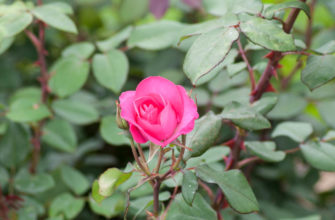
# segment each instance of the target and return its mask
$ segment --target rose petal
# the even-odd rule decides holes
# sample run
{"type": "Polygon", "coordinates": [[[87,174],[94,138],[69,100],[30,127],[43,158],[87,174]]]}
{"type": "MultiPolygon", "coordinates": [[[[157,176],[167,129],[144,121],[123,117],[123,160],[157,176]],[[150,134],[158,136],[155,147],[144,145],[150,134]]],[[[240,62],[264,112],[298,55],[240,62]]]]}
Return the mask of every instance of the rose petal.
{"type": "Polygon", "coordinates": [[[162,77],[158,76],[153,76],[145,79],[140,82],[136,89],[136,96],[135,94],[136,99],[145,96],[149,96],[152,94],[157,94],[159,95],[169,103],[170,103],[172,107],[175,111],[178,119],[181,119],[183,115],[183,100],[177,87],[174,83],[162,77]]]}
{"type": "Polygon", "coordinates": [[[132,135],[133,139],[134,137],[135,142],[140,143],[145,143],[149,140],[148,139],[144,137],[137,127],[131,124],[130,127],[130,131],[132,135]]]}

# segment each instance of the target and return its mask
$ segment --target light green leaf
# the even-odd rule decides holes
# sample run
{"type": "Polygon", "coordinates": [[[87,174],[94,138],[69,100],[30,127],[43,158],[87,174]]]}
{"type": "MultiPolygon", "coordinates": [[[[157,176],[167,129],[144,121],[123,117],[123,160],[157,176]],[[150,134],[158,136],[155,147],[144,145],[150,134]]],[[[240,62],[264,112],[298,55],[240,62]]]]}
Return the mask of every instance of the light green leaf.
{"type": "Polygon", "coordinates": [[[30,197],[26,196],[22,196],[23,201],[21,205],[22,205],[17,213],[18,215],[18,220],[37,220],[39,215],[40,216],[41,216],[45,214],[45,211],[44,206],[37,201],[30,197]],[[32,218],[29,218],[30,217],[32,218]]]}
{"type": "Polygon", "coordinates": [[[71,194],[67,193],[63,193],[56,197],[51,203],[49,210],[49,216],[51,217],[55,217],[58,215],[63,215],[68,219],[73,219],[80,214],[80,213],[84,207],[85,202],[84,199],[74,198],[71,194]]]}
{"type": "Polygon", "coordinates": [[[19,33],[25,29],[28,25],[30,25],[33,20],[33,16],[30,13],[26,12],[18,12],[16,13],[11,13],[4,15],[0,17],[0,36],[3,37],[11,37],[19,33]]]}
{"type": "Polygon", "coordinates": [[[272,119],[286,119],[291,118],[300,114],[305,108],[307,104],[306,100],[302,97],[292,93],[283,93],[279,95],[277,104],[275,106],[268,114],[268,117],[272,119]]]}
{"type": "Polygon", "coordinates": [[[65,100],[58,100],[54,102],[53,101],[52,107],[56,114],[69,121],[75,124],[83,125],[85,124],[89,124],[98,120],[99,116],[99,114],[96,109],[92,106],[85,103],[83,103],[69,99],[65,100]]]}
{"type": "Polygon", "coordinates": [[[217,116],[212,112],[210,112],[203,116],[195,122],[194,129],[187,135],[186,142],[186,146],[193,149],[191,150],[193,151],[186,151],[185,156],[186,160],[191,157],[196,157],[201,155],[214,143],[216,139],[219,134],[222,124],[221,122],[221,118],[217,116]]]}
{"type": "Polygon", "coordinates": [[[89,199],[89,204],[92,211],[97,214],[100,215],[104,216],[106,218],[110,219],[119,215],[124,211],[125,201],[125,196],[119,193],[116,193],[111,196],[107,198],[103,201],[101,203],[97,203],[91,196],[89,199]]]}
{"type": "Polygon", "coordinates": [[[304,141],[312,134],[313,130],[312,126],[308,123],[300,122],[292,122],[286,121],[288,122],[283,122],[278,125],[277,126],[272,133],[271,137],[275,138],[276,137],[281,136],[285,136],[289,137],[293,140],[299,143],[300,143],[304,141]]]}
{"type": "Polygon", "coordinates": [[[50,7],[51,7],[57,10],[62,13],[67,14],[73,14],[73,10],[71,6],[71,5],[68,4],[64,2],[52,2],[44,5],[50,7]]]}
{"type": "Polygon", "coordinates": [[[228,72],[225,70],[220,71],[215,78],[209,82],[208,87],[210,90],[216,93],[226,90],[230,88],[242,85],[247,81],[248,77],[248,73],[245,71],[242,72],[237,75],[230,77],[228,72]],[[221,82],[225,82],[224,84],[221,82]]]}
{"type": "Polygon", "coordinates": [[[317,106],[318,109],[323,119],[330,127],[335,128],[335,116],[334,112],[335,106],[335,101],[321,101],[317,106]]]}
{"type": "Polygon", "coordinates": [[[105,40],[97,42],[97,47],[98,47],[100,51],[104,52],[108,51],[112,49],[116,49],[123,41],[127,40],[131,33],[133,29],[133,27],[132,26],[128,26],[113,36],[105,40]]]}
{"type": "Polygon", "coordinates": [[[231,48],[234,41],[236,41],[239,36],[239,34],[236,29],[232,28],[218,28],[201,35],[192,45],[186,55],[183,67],[184,72],[194,85],[196,84],[198,79],[207,74],[217,67],[224,60],[231,48]]]}
{"type": "Polygon", "coordinates": [[[118,128],[115,117],[115,115],[110,115],[112,116],[107,116],[102,118],[100,126],[100,132],[102,137],[106,142],[111,144],[114,145],[129,145],[129,140],[124,133],[124,132],[122,129],[118,128]]]}
{"type": "Polygon", "coordinates": [[[329,171],[335,171],[335,146],[331,144],[324,142],[309,142],[305,144],[302,144],[300,147],[302,151],[304,157],[310,165],[320,170],[329,171]]]}
{"type": "Polygon", "coordinates": [[[76,57],[79,59],[86,59],[90,57],[94,51],[94,49],[95,49],[93,44],[89,42],[79,42],[81,43],[76,43],[71,45],[63,50],[62,52],[62,56],[65,57],[76,57]]]}
{"type": "Polygon", "coordinates": [[[309,18],[310,16],[310,10],[309,6],[305,3],[300,1],[288,1],[290,2],[285,2],[278,4],[274,4],[268,7],[264,10],[264,16],[268,18],[272,18],[273,17],[275,12],[289,8],[294,8],[301,9],[309,18]]]}
{"type": "Polygon", "coordinates": [[[247,0],[249,1],[241,0],[223,0],[225,1],[219,0],[205,0],[207,1],[203,1],[204,7],[210,14],[217,15],[219,16],[232,13],[236,14],[245,12],[248,13],[255,14],[260,13],[263,7],[262,2],[259,0],[247,0]]]}
{"type": "Polygon", "coordinates": [[[219,94],[213,98],[213,105],[221,108],[234,101],[247,105],[249,102],[249,98],[250,90],[249,88],[241,87],[243,88],[230,89],[232,90],[225,91],[219,94]]]}
{"type": "MultiPolygon", "coordinates": [[[[80,89],[85,83],[88,77],[89,71],[89,63],[78,58],[74,56],[70,56],[59,59],[53,66],[50,71],[51,73],[51,77],[49,81],[49,86],[52,92],[56,94],[61,97],[65,97],[70,95],[74,93],[80,89]]],[[[74,52],[71,48],[70,51],[74,52]]]]}
{"type": "Polygon", "coordinates": [[[59,119],[56,118],[48,122],[43,128],[43,133],[42,140],[48,144],[49,145],[59,150],[67,152],[74,152],[77,146],[77,138],[74,130],[71,124],[65,120],[59,119]]]}
{"type": "Polygon", "coordinates": [[[270,50],[279,51],[292,51],[296,50],[295,44],[291,35],[284,32],[282,28],[276,23],[262,18],[248,15],[244,14],[243,16],[240,16],[241,20],[240,26],[241,30],[247,37],[250,41],[263,47],[270,50]]]}
{"type": "Polygon", "coordinates": [[[316,55],[312,55],[308,57],[306,66],[305,67],[302,72],[301,77],[302,82],[312,90],[318,87],[323,85],[331,80],[335,78],[335,68],[334,70],[335,56],[333,55],[326,55],[320,56],[316,55]]]}
{"type": "Polygon", "coordinates": [[[106,197],[111,196],[115,191],[118,186],[127,180],[131,177],[132,173],[125,173],[116,168],[111,168],[107,170],[100,176],[98,181],[99,185],[99,194],[106,197]]]}
{"type": "Polygon", "coordinates": [[[91,196],[95,202],[97,202],[99,204],[107,197],[105,197],[99,194],[99,185],[98,180],[95,180],[93,183],[92,187],[92,191],[91,196]]]}
{"type": "Polygon", "coordinates": [[[228,155],[230,151],[229,147],[221,146],[213,146],[215,147],[210,147],[205,153],[198,157],[195,157],[191,158],[187,161],[186,168],[194,167],[205,164],[208,164],[223,160],[224,157],[228,155]]]}
{"type": "Polygon", "coordinates": [[[314,50],[320,53],[326,54],[330,54],[335,52],[335,40],[330,40],[332,41],[328,41],[327,43],[320,47],[314,50]]]}
{"type": "Polygon", "coordinates": [[[228,119],[232,121],[232,122],[240,127],[250,130],[260,130],[268,128],[272,127],[271,126],[270,122],[263,116],[259,113],[248,106],[244,106],[241,104],[237,102],[233,102],[225,106],[224,110],[221,112],[220,117],[223,119],[228,119]]]}
{"type": "Polygon", "coordinates": [[[169,210],[168,211],[167,215],[166,220],[199,220],[215,220],[217,219],[215,211],[212,208],[204,198],[198,193],[195,196],[192,207],[190,206],[185,202],[180,194],[177,195],[169,210]]]}
{"type": "Polygon", "coordinates": [[[326,142],[330,141],[334,141],[335,139],[335,130],[331,130],[327,132],[325,136],[322,137],[322,141],[326,141],[326,142]]]}
{"type": "Polygon", "coordinates": [[[196,176],[193,171],[186,170],[183,176],[182,185],[182,195],[185,202],[191,206],[195,197],[196,193],[198,189],[198,181],[196,176]]]}
{"type": "Polygon", "coordinates": [[[245,145],[250,153],[257,156],[263,160],[265,161],[272,162],[277,162],[282,161],[285,157],[285,153],[281,151],[275,151],[275,149],[276,147],[274,142],[268,141],[261,142],[259,141],[247,141],[246,140],[245,145]]]}
{"type": "Polygon", "coordinates": [[[128,72],[129,66],[128,60],[125,54],[121,51],[112,49],[105,54],[96,54],[93,59],[93,72],[95,77],[100,84],[107,88],[111,89],[114,93],[118,94],[121,90],[127,79],[128,72]]]}
{"type": "Polygon", "coordinates": [[[0,139],[0,163],[4,165],[8,168],[16,167],[18,165],[25,159],[31,148],[30,137],[30,136],[27,129],[25,129],[22,125],[10,122],[9,121],[8,126],[6,132],[0,139]]]}
{"type": "Polygon", "coordinates": [[[137,1],[129,0],[122,0],[121,3],[121,5],[119,11],[119,15],[122,23],[125,24],[133,22],[138,20],[146,14],[149,8],[149,0],[135,0],[137,1]]]}
{"type": "Polygon", "coordinates": [[[77,29],[75,25],[71,19],[66,15],[60,11],[58,7],[54,7],[51,5],[41,5],[43,6],[38,6],[32,10],[32,13],[39,19],[51,26],[60,30],[61,30],[72,33],[77,34],[77,29]]]}
{"type": "Polygon", "coordinates": [[[24,170],[20,172],[19,172],[15,178],[14,181],[14,185],[15,189],[21,192],[25,193],[34,194],[38,194],[46,191],[54,187],[56,185],[52,176],[46,173],[41,173],[33,175],[24,170]]]}
{"type": "Polygon", "coordinates": [[[232,77],[239,73],[244,69],[246,68],[246,63],[244,62],[240,62],[232,64],[231,64],[227,66],[227,70],[229,74],[230,77],[232,77]]]}
{"type": "Polygon", "coordinates": [[[182,26],[181,24],[173,21],[167,21],[163,20],[160,21],[135,27],[135,28],[131,33],[129,38],[127,44],[129,48],[138,47],[142,49],[151,50],[159,50],[164,49],[173,45],[178,40],[178,36],[180,29],[181,31],[182,26]]]}
{"type": "Polygon", "coordinates": [[[90,186],[89,182],[85,176],[82,173],[75,169],[69,166],[62,166],[61,171],[61,175],[62,179],[67,186],[77,195],[81,195],[85,193],[89,188],[90,186]]]}
{"type": "Polygon", "coordinates": [[[252,103],[251,107],[256,111],[262,114],[266,114],[273,109],[275,105],[276,105],[278,100],[278,96],[274,93],[268,92],[270,93],[264,93],[261,99],[256,101],[257,102],[252,103]]]}
{"type": "Polygon", "coordinates": [[[243,174],[240,170],[232,170],[219,173],[211,168],[207,166],[201,166],[196,168],[196,172],[199,177],[203,180],[210,183],[215,183],[219,185],[228,201],[228,202],[233,209],[241,213],[248,213],[259,210],[258,202],[247,180],[243,174]]]}

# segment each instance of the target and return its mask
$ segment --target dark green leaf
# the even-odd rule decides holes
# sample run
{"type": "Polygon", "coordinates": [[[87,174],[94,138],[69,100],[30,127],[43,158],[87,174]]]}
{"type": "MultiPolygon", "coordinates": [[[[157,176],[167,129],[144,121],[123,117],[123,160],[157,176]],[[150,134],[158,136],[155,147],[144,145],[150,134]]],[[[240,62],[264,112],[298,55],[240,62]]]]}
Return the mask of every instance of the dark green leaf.
{"type": "Polygon", "coordinates": [[[191,158],[187,161],[186,168],[195,167],[204,164],[208,164],[216,162],[221,160],[229,154],[230,150],[228,147],[222,146],[215,146],[210,148],[205,152],[205,153],[198,157],[195,157],[191,158]]]}
{"type": "Polygon", "coordinates": [[[243,88],[230,89],[232,90],[225,91],[220,94],[219,94],[213,98],[213,105],[219,107],[224,107],[234,101],[245,105],[249,103],[249,98],[250,90],[249,88],[241,87],[243,88]]]}
{"type": "Polygon", "coordinates": [[[44,192],[50,189],[56,185],[52,176],[46,173],[41,173],[33,175],[24,170],[20,172],[19,172],[17,176],[15,178],[14,183],[15,189],[23,193],[36,194],[44,192]]]}
{"type": "Polygon", "coordinates": [[[129,140],[124,133],[124,131],[117,126],[116,120],[114,115],[110,116],[107,116],[102,118],[100,126],[100,132],[103,139],[107,142],[114,145],[129,145],[129,140]]]}
{"type": "Polygon", "coordinates": [[[32,13],[39,19],[53,27],[58,29],[61,30],[76,34],[77,33],[77,29],[75,25],[71,19],[66,15],[59,10],[59,8],[49,5],[45,5],[39,6],[32,10],[32,13]]]}
{"type": "Polygon", "coordinates": [[[310,16],[310,10],[309,6],[305,3],[300,1],[288,1],[290,2],[285,2],[278,4],[274,4],[268,7],[264,10],[264,16],[270,18],[272,18],[275,12],[289,8],[294,8],[301,9],[309,18],[310,16]]]}
{"type": "Polygon", "coordinates": [[[22,125],[10,122],[8,125],[6,132],[0,139],[0,163],[4,165],[9,168],[10,168],[14,167],[18,165],[25,159],[31,148],[30,137],[28,132],[22,125]]]}
{"type": "Polygon", "coordinates": [[[198,189],[198,181],[196,176],[194,173],[194,172],[186,170],[183,176],[182,185],[182,195],[185,202],[191,206],[195,197],[196,193],[198,189]]]}
{"type": "Polygon", "coordinates": [[[60,116],[65,119],[73,123],[81,125],[88,124],[97,121],[99,117],[99,114],[96,109],[92,106],[85,103],[83,103],[76,101],[68,99],[69,100],[59,100],[55,101],[52,105],[53,110],[60,116]]]}
{"type": "Polygon", "coordinates": [[[236,41],[239,36],[239,34],[236,29],[232,28],[218,28],[201,35],[192,45],[188,52],[187,52],[183,67],[184,71],[193,84],[196,84],[198,79],[212,71],[216,67],[224,60],[231,48],[234,41],[236,41]]]}
{"type": "MultiPolygon", "coordinates": [[[[80,89],[86,81],[89,73],[89,63],[86,61],[84,61],[73,55],[73,49],[70,48],[66,54],[72,54],[57,61],[52,67],[50,71],[52,73],[52,77],[50,79],[49,84],[51,91],[61,97],[65,97],[74,93],[80,89]]],[[[88,53],[85,55],[84,53],[85,57],[88,53]]]]}
{"type": "Polygon", "coordinates": [[[272,127],[271,126],[270,122],[264,117],[259,113],[248,106],[244,106],[241,104],[237,102],[233,102],[225,106],[224,110],[221,112],[220,117],[223,119],[228,119],[232,121],[232,122],[240,127],[250,130],[260,130],[268,128],[272,127]]]}
{"type": "Polygon", "coordinates": [[[266,114],[273,109],[275,105],[276,105],[278,100],[278,96],[274,93],[269,93],[271,92],[263,94],[263,95],[261,99],[256,101],[257,102],[252,103],[252,109],[253,109],[258,112],[262,114],[266,114]]]}
{"type": "Polygon", "coordinates": [[[132,173],[125,173],[116,168],[111,168],[107,170],[100,176],[98,181],[99,185],[99,194],[106,197],[111,196],[115,191],[118,186],[127,180],[131,177],[132,173]]]}
{"type": "Polygon", "coordinates": [[[94,75],[99,83],[105,87],[111,89],[114,93],[118,94],[121,90],[127,79],[128,71],[129,67],[128,60],[125,54],[121,51],[112,49],[105,54],[96,54],[93,59],[93,71],[94,75]]]}
{"type": "Polygon", "coordinates": [[[335,128],[335,116],[334,112],[335,106],[335,101],[322,101],[324,102],[320,102],[317,106],[319,111],[321,115],[324,120],[330,127],[335,128]]]}
{"type": "Polygon", "coordinates": [[[300,122],[283,122],[278,125],[277,126],[272,133],[271,137],[285,136],[289,137],[293,140],[299,143],[300,143],[306,140],[308,136],[310,136],[313,131],[313,130],[312,126],[308,123],[300,122]]]}
{"type": "Polygon", "coordinates": [[[322,56],[312,55],[308,57],[306,66],[305,67],[302,72],[301,77],[302,82],[306,85],[312,90],[326,83],[335,78],[335,68],[334,70],[335,56],[333,55],[324,55],[322,56]]]}
{"type": "Polygon", "coordinates": [[[55,217],[58,215],[63,215],[68,219],[73,219],[77,216],[78,216],[84,207],[85,202],[83,199],[75,198],[70,194],[68,193],[63,193],[55,198],[51,203],[49,210],[49,216],[51,217],[55,217]]]}
{"type": "Polygon", "coordinates": [[[240,170],[232,170],[223,172],[219,174],[217,173],[219,172],[207,166],[201,166],[196,168],[196,172],[199,177],[206,182],[215,183],[219,185],[228,201],[228,202],[233,209],[241,213],[248,213],[259,210],[257,200],[247,180],[244,176],[240,170]]]}
{"type": "Polygon", "coordinates": [[[279,51],[292,51],[296,49],[293,39],[291,35],[284,32],[282,28],[276,23],[259,17],[251,16],[244,14],[241,18],[241,22],[240,27],[242,32],[247,36],[250,41],[263,47],[270,50],[279,51]]]}
{"type": "Polygon", "coordinates": [[[8,172],[4,167],[0,166],[0,187],[3,188],[8,184],[9,177],[9,173],[8,172]]]}
{"type": "Polygon", "coordinates": [[[251,153],[254,155],[258,156],[260,158],[265,161],[272,162],[277,162],[282,161],[285,157],[285,153],[281,151],[275,151],[275,149],[276,147],[274,142],[266,141],[262,142],[258,141],[247,141],[246,140],[245,145],[250,152],[251,153]]]}
{"type": "Polygon", "coordinates": [[[248,78],[248,75],[246,71],[244,71],[238,74],[231,77],[229,75],[227,71],[223,70],[220,72],[219,72],[215,78],[209,82],[208,86],[210,90],[217,93],[223,91],[232,87],[234,87],[245,84],[248,78]],[[221,83],[224,82],[226,83],[221,83]]]}
{"type": "Polygon", "coordinates": [[[335,146],[331,144],[324,142],[309,142],[300,146],[304,157],[310,165],[320,170],[329,171],[335,171],[335,146]]]}
{"type": "Polygon", "coordinates": [[[43,128],[43,133],[42,140],[51,146],[62,151],[69,152],[74,152],[77,146],[77,138],[74,130],[71,124],[64,120],[56,118],[48,122],[43,128]]]}
{"type": "Polygon", "coordinates": [[[177,195],[169,210],[168,211],[167,215],[166,220],[206,220],[215,220],[217,219],[215,211],[212,208],[204,198],[198,193],[195,196],[192,207],[190,206],[185,202],[180,194],[177,195]]]}
{"type": "Polygon", "coordinates": [[[62,166],[61,171],[61,176],[65,184],[77,195],[81,195],[87,191],[90,186],[90,185],[87,179],[82,173],[75,169],[69,166],[62,166]]]}
{"type": "Polygon", "coordinates": [[[291,118],[300,114],[305,108],[307,104],[306,100],[300,96],[297,95],[292,93],[283,93],[279,95],[278,101],[274,108],[268,113],[268,117],[272,119],[286,119],[291,118]]]}
{"type": "Polygon", "coordinates": [[[194,129],[187,135],[186,142],[186,146],[193,149],[191,150],[193,151],[187,151],[185,154],[185,159],[187,159],[191,157],[195,157],[199,156],[205,152],[215,141],[217,137],[218,136],[222,125],[220,117],[216,116],[213,112],[209,112],[196,121],[195,124],[194,129]]]}

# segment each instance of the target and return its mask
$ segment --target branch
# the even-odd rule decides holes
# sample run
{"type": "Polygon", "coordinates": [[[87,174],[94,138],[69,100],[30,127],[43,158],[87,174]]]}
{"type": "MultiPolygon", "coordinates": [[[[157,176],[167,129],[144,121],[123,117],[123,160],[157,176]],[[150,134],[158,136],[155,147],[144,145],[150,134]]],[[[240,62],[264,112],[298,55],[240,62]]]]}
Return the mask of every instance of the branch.
{"type": "Polygon", "coordinates": [[[251,91],[253,91],[254,90],[256,85],[254,75],[253,69],[250,64],[247,58],[244,50],[241,43],[240,38],[237,41],[237,42],[241,56],[242,56],[242,58],[246,64],[248,69],[250,79],[251,83],[251,91]]]}

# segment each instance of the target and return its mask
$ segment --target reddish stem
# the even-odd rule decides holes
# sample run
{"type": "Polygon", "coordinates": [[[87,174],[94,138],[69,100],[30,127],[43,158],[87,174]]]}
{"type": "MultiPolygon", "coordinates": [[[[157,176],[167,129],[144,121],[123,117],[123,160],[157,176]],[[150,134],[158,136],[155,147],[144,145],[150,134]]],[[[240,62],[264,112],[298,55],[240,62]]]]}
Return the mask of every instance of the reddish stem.
{"type": "Polygon", "coordinates": [[[244,50],[241,43],[240,39],[238,39],[237,42],[241,56],[242,56],[242,58],[246,64],[248,69],[250,79],[251,83],[251,91],[253,91],[254,90],[256,85],[253,69],[250,64],[247,58],[244,50]]]}

